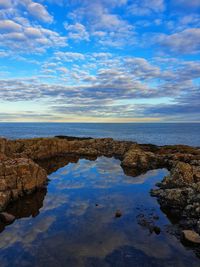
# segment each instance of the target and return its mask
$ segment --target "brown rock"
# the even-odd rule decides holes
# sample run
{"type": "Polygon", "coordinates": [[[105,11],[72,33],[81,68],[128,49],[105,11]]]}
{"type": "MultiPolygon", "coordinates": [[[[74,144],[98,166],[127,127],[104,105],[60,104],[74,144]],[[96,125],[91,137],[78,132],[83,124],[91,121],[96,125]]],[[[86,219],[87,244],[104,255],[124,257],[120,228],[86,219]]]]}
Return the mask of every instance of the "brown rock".
{"type": "Polygon", "coordinates": [[[179,180],[181,183],[181,181],[185,183],[192,183],[193,181],[193,168],[190,164],[182,162],[178,162],[175,166],[175,167],[172,171],[171,175],[174,180],[179,180]]]}
{"type": "Polygon", "coordinates": [[[13,215],[6,212],[2,212],[1,214],[0,212],[0,221],[4,222],[2,223],[7,223],[7,224],[11,223],[15,220],[15,216],[13,216],[13,215]]]}
{"type": "Polygon", "coordinates": [[[194,231],[190,230],[185,230],[181,233],[183,233],[183,236],[184,240],[185,240],[192,243],[196,244],[200,244],[200,235],[194,231]]]}
{"type": "Polygon", "coordinates": [[[141,171],[150,169],[157,164],[157,159],[153,153],[151,152],[146,152],[142,150],[137,146],[139,145],[133,145],[126,153],[122,162],[122,166],[128,168],[132,168],[141,170],[143,170],[141,171]]]}

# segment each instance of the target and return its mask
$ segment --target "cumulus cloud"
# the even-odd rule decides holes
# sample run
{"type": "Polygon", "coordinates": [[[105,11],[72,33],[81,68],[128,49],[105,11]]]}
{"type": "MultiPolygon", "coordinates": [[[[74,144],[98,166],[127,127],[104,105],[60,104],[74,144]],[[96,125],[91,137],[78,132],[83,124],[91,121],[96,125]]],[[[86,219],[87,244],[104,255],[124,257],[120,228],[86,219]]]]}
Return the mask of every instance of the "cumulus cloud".
{"type": "Polygon", "coordinates": [[[22,26],[19,24],[11,20],[1,20],[0,23],[0,31],[1,33],[14,32],[20,32],[22,30],[22,26]]]}
{"type": "Polygon", "coordinates": [[[98,41],[102,45],[106,46],[121,47],[125,46],[128,42],[133,44],[134,38],[134,34],[135,34],[133,25],[130,24],[124,19],[117,14],[111,11],[113,8],[125,5],[127,1],[110,1],[108,6],[106,1],[92,1],[85,0],[87,1],[81,1],[80,5],[76,6],[76,8],[71,12],[70,16],[72,20],[81,23],[85,22],[89,35],[95,38],[97,43],[98,41]]]}
{"type": "Polygon", "coordinates": [[[32,2],[29,5],[28,3],[27,9],[30,14],[36,18],[45,22],[49,23],[53,22],[53,18],[48,12],[44,6],[38,3],[32,2]]]}
{"type": "Polygon", "coordinates": [[[0,0],[0,8],[6,8],[4,9],[12,7],[12,5],[11,0],[0,0]]]}
{"type": "Polygon", "coordinates": [[[187,54],[198,53],[200,50],[200,29],[198,28],[191,28],[185,30],[181,32],[176,33],[167,35],[166,34],[162,34],[158,37],[156,38],[157,42],[159,42],[162,47],[166,51],[182,54],[187,54]]]}
{"type": "Polygon", "coordinates": [[[80,40],[84,40],[89,41],[89,34],[86,29],[84,25],[79,23],[76,23],[72,25],[68,25],[67,23],[64,23],[65,28],[68,32],[68,37],[69,39],[80,40]]]}
{"type": "Polygon", "coordinates": [[[194,0],[190,1],[186,0],[173,0],[171,1],[172,5],[176,6],[180,8],[181,7],[185,9],[185,8],[189,8],[193,9],[200,8],[200,1],[198,0],[194,0]]]}
{"type": "MultiPolygon", "coordinates": [[[[62,113],[68,114],[68,118],[75,116],[95,118],[99,116],[103,118],[120,117],[126,119],[133,117],[146,117],[152,112],[154,118],[161,117],[167,118],[167,112],[174,116],[178,116],[185,111],[196,116],[195,110],[199,109],[195,99],[199,97],[197,92],[199,88],[200,64],[198,57],[200,50],[200,17],[197,11],[199,7],[199,1],[193,1],[177,0],[173,1],[153,0],[150,5],[148,0],[135,1],[119,0],[102,0],[75,0],[71,1],[53,0],[41,1],[27,0],[0,0],[0,60],[2,61],[0,98],[2,103],[8,103],[20,101],[45,103],[46,111],[41,113],[44,119],[46,114],[54,114],[59,120],[63,117],[62,113]],[[63,21],[57,12],[61,7],[66,16],[63,21]],[[194,104],[193,109],[187,106],[187,101],[194,104]],[[56,9],[54,5],[59,5],[56,9]]],[[[9,118],[19,119],[12,111],[9,118]]],[[[2,118],[6,118],[6,113],[2,113],[2,118]]],[[[36,116],[34,112],[29,118],[36,116]]]]}
{"type": "Polygon", "coordinates": [[[47,48],[52,47],[61,47],[66,46],[66,37],[61,37],[58,33],[48,29],[43,28],[40,26],[34,27],[30,25],[21,25],[10,20],[2,20],[0,23],[0,46],[9,48],[18,52],[29,52],[31,48],[32,52],[44,52],[47,48]]]}
{"type": "Polygon", "coordinates": [[[150,4],[148,0],[136,0],[135,2],[128,7],[129,12],[134,15],[139,16],[144,16],[149,15],[153,12],[158,13],[163,12],[165,8],[165,4],[163,0],[152,0],[150,4]]]}
{"type": "MultiPolygon", "coordinates": [[[[146,115],[145,110],[149,108],[148,105],[144,110],[143,106],[132,104],[126,104],[132,101],[158,98],[162,103],[162,98],[173,98],[180,103],[180,107],[185,106],[182,99],[190,99],[188,103],[192,103],[197,97],[198,86],[192,80],[199,78],[200,68],[200,63],[194,62],[183,62],[177,66],[175,71],[168,63],[166,70],[162,69],[158,66],[142,58],[130,58],[132,57],[120,58],[118,64],[110,54],[87,54],[88,61],[94,61],[98,56],[98,64],[95,76],[93,76],[94,67],[92,64],[89,70],[89,63],[85,66],[78,68],[78,66],[72,64],[72,68],[67,68],[60,64],[59,58],[69,57],[70,60],[82,59],[86,58],[82,54],[57,52],[53,61],[44,65],[44,70],[49,72],[50,74],[56,71],[60,73],[60,79],[63,75],[66,77],[65,84],[58,81],[52,84],[41,82],[38,76],[31,79],[0,80],[1,89],[0,94],[1,99],[5,101],[31,101],[37,99],[49,100],[48,106],[53,113],[84,116],[87,114],[96,117],[100,116],[105,117],[124,117],[139,116],[146,115]],[[115,62],[112,67],[108,67],[109,61],[115,62]],[[70,84],[73,78],[76,80],[76,84],[70,84]],[[119,104],[119,99],[126,102],[123,104],[119,104]],[[146,82],[152,81],[152,85],[146,82]],[[55,100],[58,105],[55,106],[55,100]],[[194,98],[190,97],[195,94],[194,98]]],[[[155,105],[155,111],[152,107],[152,112],[156,115],[157,113],[155,105]]],[[[182,110],[177,108],[177,113],[182,110]]],[[[164,114],[160,110],[160,116],[164,114]]],[[[193,105],[197,108],[197,104],[193,105]]]]}
{"type": "Polygon", "coordinates": [[[83,60],[85,59],[85,55],[80,53],[72,52],[55,52],[55,54],[54,54],[57,60],[61,60],[69,62],[73,62],[77,60],[83,60]]]}

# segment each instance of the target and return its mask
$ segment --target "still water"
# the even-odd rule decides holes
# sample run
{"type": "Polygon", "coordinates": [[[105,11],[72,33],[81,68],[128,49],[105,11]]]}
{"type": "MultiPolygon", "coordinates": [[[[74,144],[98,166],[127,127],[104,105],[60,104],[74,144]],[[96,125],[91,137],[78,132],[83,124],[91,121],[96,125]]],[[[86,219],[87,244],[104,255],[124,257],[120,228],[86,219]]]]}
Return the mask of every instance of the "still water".
{"type": "Polygon", "coordinates": [[[40,163],[48,169],[50,179],[47,189],[27,197],[9,206],[7,210],[18,218],[13,224],[6,226],[1,224],[0,231],[0,267],[7,267],[80,267],[123,267],[142,266],[146,267],[169,266],[182,267],[186,266],[195,267],[200,266],[200,261],[193,252],[182,245],[169,231],[171,224],[166,216],[160,209],[156,199],[151,197],[149,193],[150,189],[167,174],[167,170],[163,169],[150,171],[137,177],[126,176],[120,166],[120,161],[112,158],[101,157],[94,161],[86,159],[55,159],[54,161],[40,163]],[[122,213],[122,217],[116,218],[114,213],[118,210],[122,213]]]}

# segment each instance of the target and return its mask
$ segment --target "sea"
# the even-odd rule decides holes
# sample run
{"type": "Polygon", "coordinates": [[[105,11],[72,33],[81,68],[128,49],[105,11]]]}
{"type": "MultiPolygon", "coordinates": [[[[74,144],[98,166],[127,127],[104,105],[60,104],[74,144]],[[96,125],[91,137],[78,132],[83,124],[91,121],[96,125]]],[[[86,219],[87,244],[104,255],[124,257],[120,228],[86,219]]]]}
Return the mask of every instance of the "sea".
{"type": "Polygon", "coordinates": [[[58,135],[64,135],[82,137],[89,137],[100,138],[111,137],[118,140],[129,140],[141,143],[150,143],[158,145],[166,145],[181,144],[195,146],[200,146],[200,123],[0,123],[0,136],[11,139],[55,136],[58,135]]]}

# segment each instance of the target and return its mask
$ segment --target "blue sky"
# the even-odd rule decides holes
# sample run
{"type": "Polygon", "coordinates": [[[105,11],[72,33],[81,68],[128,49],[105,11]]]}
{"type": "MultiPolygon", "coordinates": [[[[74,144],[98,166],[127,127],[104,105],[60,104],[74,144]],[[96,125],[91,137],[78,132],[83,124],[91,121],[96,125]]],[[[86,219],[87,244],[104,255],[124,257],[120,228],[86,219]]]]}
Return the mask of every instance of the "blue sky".
{"type": "Polygon", "coordinates": [[[0,0],[0,121],[20,121],[93,122],[200,122],[200,0],[92,0],[0,0]]]}

